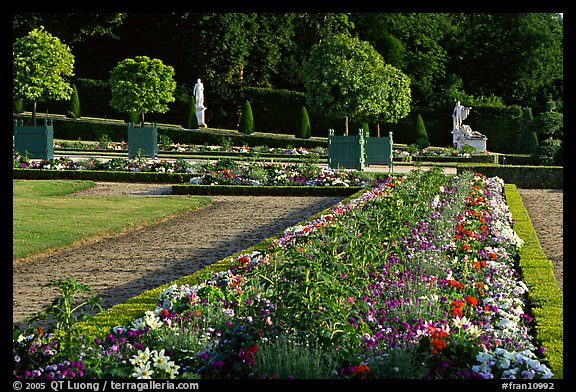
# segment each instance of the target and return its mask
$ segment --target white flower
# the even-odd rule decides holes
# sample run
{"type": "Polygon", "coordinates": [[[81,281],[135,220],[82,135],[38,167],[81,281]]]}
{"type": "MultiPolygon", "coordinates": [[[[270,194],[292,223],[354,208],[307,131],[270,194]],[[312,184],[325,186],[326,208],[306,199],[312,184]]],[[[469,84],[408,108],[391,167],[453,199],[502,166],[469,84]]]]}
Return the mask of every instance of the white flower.
{"type": "Polygon", "coordinates": [[[171,363],[169,357],[164,355],[165,350],[163,348],[160,352],[154,351],[153,361],[155,367],[160,369],[165,370],[169,369],[172,365],[172,361],[171,363]]]}
{"type": "Polygon", "coordinates": [[[484,363],[490,361],[494,359],[493,355],[492,355],[486,351],[481,351],[483,352],[479,352],[476,356],[476,360],[479,362],[484,363]]]}
{"type": "Polygon", "coordinates": [[[150,363],[145,363],[147,364],[140,364],[134,368],[134,372],[132,373],[132,377],[134,377],[138,379],[151,379],[152,374],[154,374],[154,370],[150,370],[150,363]]]}
{"type": "Polygon", "coordinates": [[[465,326],[465,325],[469,326],[470,325],[470,321],[464,316],[462,317],[458,316],[453,320],[453,324],[458,328],[461,328],[465,326]]]}
{"type": "Polygon", "coordinates": [[[131,358],[133,359],[130,359],[130,362],[135,365],[142,365],[148,362],[152,354],[149,349],[148,347],[143,351],[138,349],[138,353],[131,358]]]}

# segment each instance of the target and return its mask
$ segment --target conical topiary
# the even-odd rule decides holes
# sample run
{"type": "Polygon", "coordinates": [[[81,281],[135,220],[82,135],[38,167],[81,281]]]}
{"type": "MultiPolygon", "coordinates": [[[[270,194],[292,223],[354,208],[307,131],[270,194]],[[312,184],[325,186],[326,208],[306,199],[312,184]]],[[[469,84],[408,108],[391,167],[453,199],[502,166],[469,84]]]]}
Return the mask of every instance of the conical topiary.
{"type": "Polygon", "coordinates": [[[420,149],[424,149],[430,145],[428,137],[424,123],[422,118],[420,114],[418,114],[416,120],[416,137],[415,144],[417,144],[420,149]]]}
{"type": "Polygon", "coordinates": [[[252,111],[251,106],[247,99],[244,103],[240,117],[239,127],[239,131],[245,134],[249,134],[253,133],[255,129],[253,115],[252,111]]]}
{"type": "Polygon", "coordinates": [[[184,125],[184,128],[191,129],[197,129],[199,128],[198,119],[196,113],[196,105],[194,96],[192,95],[189,102],[187,109],[184,125]]]}
{"type": "Polygon", "coordinates": [[[70,105],[69,110],[66,115],[70,118],[80,118],[81,116],[80,107],[80,103],[77,89],[75,85],[76,84],[72,84],[72,88],[73,90],[72,95],[70,101],[70,105]]]}
{"type": "Polygon", "coordinates": [[[311,127],[309,117],[306,109],[303,105],[300,112],[297,134],[296,135],[297,138],[307,139],[311,137],[311,127]]]}

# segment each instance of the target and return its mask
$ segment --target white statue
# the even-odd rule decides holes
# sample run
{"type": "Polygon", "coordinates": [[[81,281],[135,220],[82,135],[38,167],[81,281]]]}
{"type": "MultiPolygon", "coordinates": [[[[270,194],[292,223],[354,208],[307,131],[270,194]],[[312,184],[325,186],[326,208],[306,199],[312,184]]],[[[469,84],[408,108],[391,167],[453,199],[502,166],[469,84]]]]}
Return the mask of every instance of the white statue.
{"type": "Polygon", "coordinates": [[[453,114],[453,129],[461,129],[463,120],[466,119],[471,110],[471,107],[465,107],[461,105],[460,101],[458,101],[454,109],[453,114]]]}
{"type": "Polygon", "coordinates": [[[204,105],[204,87],[202,81],[201,83],[201,79],[197,79],[197,83],[195,85],[193,90],[193,94],[195,98],[196,106],[203,107],[204,105]]]}

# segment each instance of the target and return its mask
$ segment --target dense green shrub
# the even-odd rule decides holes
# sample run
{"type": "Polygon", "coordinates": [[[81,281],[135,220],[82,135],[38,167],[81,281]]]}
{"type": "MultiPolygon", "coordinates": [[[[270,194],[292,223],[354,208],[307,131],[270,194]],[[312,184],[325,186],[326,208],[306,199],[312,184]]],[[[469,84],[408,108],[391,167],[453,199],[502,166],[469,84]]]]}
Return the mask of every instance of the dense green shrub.
{"type": "Polygon", "coordinates": [[[244,134],[250,134],[254,132],[255,128],[253,115],[250,103],[248,100],[245,100],[241,113],[239,127],[239,131],[244,134]]]}
{"type": "Polygon", "coordinates": [[[505,183],[513,184],[520,188],[563,189],[563,167],[557,166],[525,166],[507,165],[462,163],[457,166],[457,175],[467,170],[481,173],[489,177],[499,177],[503,179],[505,183]]]}
{"type": "Polygon", "coordinates": [[[307,139],[311,137],[311,126],[309,117],[306,109],[305,106],[302,106],[300,113],[298,131],[296,135],[296,137],[303,139],[307,139]]]}
{"type": "Polygon", "coordinates": [[[421,150],[422,149],[423,149],[429,146],[430,146],[430,144],[422,116],[418,113],[416,120],[415,129],[416,127],[416,138],[415,142],[421,150]]]}
{"type": "Polygon", "coordinates": [[[534,154],[538,146],[538,137],[536,133],[533,128],[533,119],[532,112],[531,108],[522,108],[522,119],[518,136],[516,142],[514,152],[521,154],[534,154]]]}
{"type": "Polygon", "coordinates": [[[534,129],[542,140],[549,138],[553,138],[558,139],[563,135],[563,113],[554,112],[550,111],[551,112],[544,112],[540,114],[534,119],[534,123],[533,125],[534,129]]]}
{"type": "Polygon", "coordinates": [[[535,160],[537,164],[542,165],[562,165],[559,161],[562,157],[562,141],[557,139],[548,138],[542,141],[538,147],[534,155],[535,160]]]}
{"type": "Polygon", "coordinates": [[[252,87],[245,87],[242,92],[244,99],[250,102],[254,118],[258,118],[258,129],[267,132],[294,134],[298,126],[298,115],[302,107],[306,102],[306,97],[304,93],[292,90],[252,87]]]}
{"type": "Polygon", "coordinates": [[[552,262],[547,259],[531,221],[515,185],[511,184],[505,184],[505,191],[507,202],[514,221],[514,230],[525,243],[520,249],[519,268],[525,282],[529,289],[528,294],[528,299],[530,306],[530,311],[535,320],[536,341],[543,347],[550,366],[556,378],[563,378],[563,294],[555,279],[552,262]]]}
{"type": "Polygon", "coordinates": [[[81,116],[80,103],[77,89],[75,84],[72,84],[72,88],[73,90],[72,95],[70,100],[70,104],[68,112],[66,114],[67,117],[74,118],[80,118],[81,116]]]}

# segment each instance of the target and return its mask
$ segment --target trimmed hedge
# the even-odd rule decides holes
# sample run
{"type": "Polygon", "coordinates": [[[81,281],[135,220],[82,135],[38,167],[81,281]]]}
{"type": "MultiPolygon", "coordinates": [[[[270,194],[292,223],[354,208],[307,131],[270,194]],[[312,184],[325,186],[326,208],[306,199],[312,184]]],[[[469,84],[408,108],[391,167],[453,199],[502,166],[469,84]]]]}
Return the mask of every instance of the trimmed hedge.
{"type": "Polygon", "coordinates": [[[162,183],[180,183],[189,182],[192,175],[184,173],[137,172],[121,171],[91,170],[56,170],[38,169],[12,168],[13,179],[40,180],[56,179],[79,180],[105,181],[118,182],[140,182],[145,183],[149,182],[162,183]]]}
{"type": "Polygon", "coordinates": [[[223,195],[246,196],[348,196],[359,191],[364,188],[356,187],[334,186],[256,186],[234,185],[173,185],[172,190],[174,195],[223,195]]]}
{"type": "MultiPolygon", "coordinates": [[[[292,135],[264,135],[256,133],[249,135],[230,130],[205,129],[191,130],[175,125],[157,124],[158,135],[167,135],[173,143],[204,145],[220,145],[224,142],[229,142],[235,146],[247,145],[252,146],[267,146],[273,148],[303,147],[304,148],[327,147],[327,139],[300,139],[292,135]]],[[[54,139],[93,141],[98,141],[104,133],[114,142],[128,141],[128,124],[119,120],[71,119],[60,116],[47,116],[43,115],[39,118],[49,118],[53,120],[54,139]]],[[[24,119],[24,125],[31,124],[31,114],[13,114],[14,119],[24,119]]]]}
{"type": "Polygon", "coordinates": [[[515,184],[518,188],[532,189],[530,188],[543,189],[563,189],[563,166],[524,166],[487,164],[483,165],[479,164],[466,164],[462,163],[457,165],[457,175],[469,170],[481,173],[489,177],[499,177],[503,179],[505,183],[515,184]]]}
{"type": "Polygon", "coordinates": [[[528,294],[529,308],[535,321],[535,336],[537,341],[545,350],[545,357],[549,362],[549,366],[554,374],[554,378],[563,379],[563,293],[560,289],[555,278],[552,262],[546,257],[527,211],[515,185],[506,183],[504,188],[508,206],[514,221],[514,230],[525,243],[520,249],[519,267],[523,280],[529,289],[528,294]]]}

